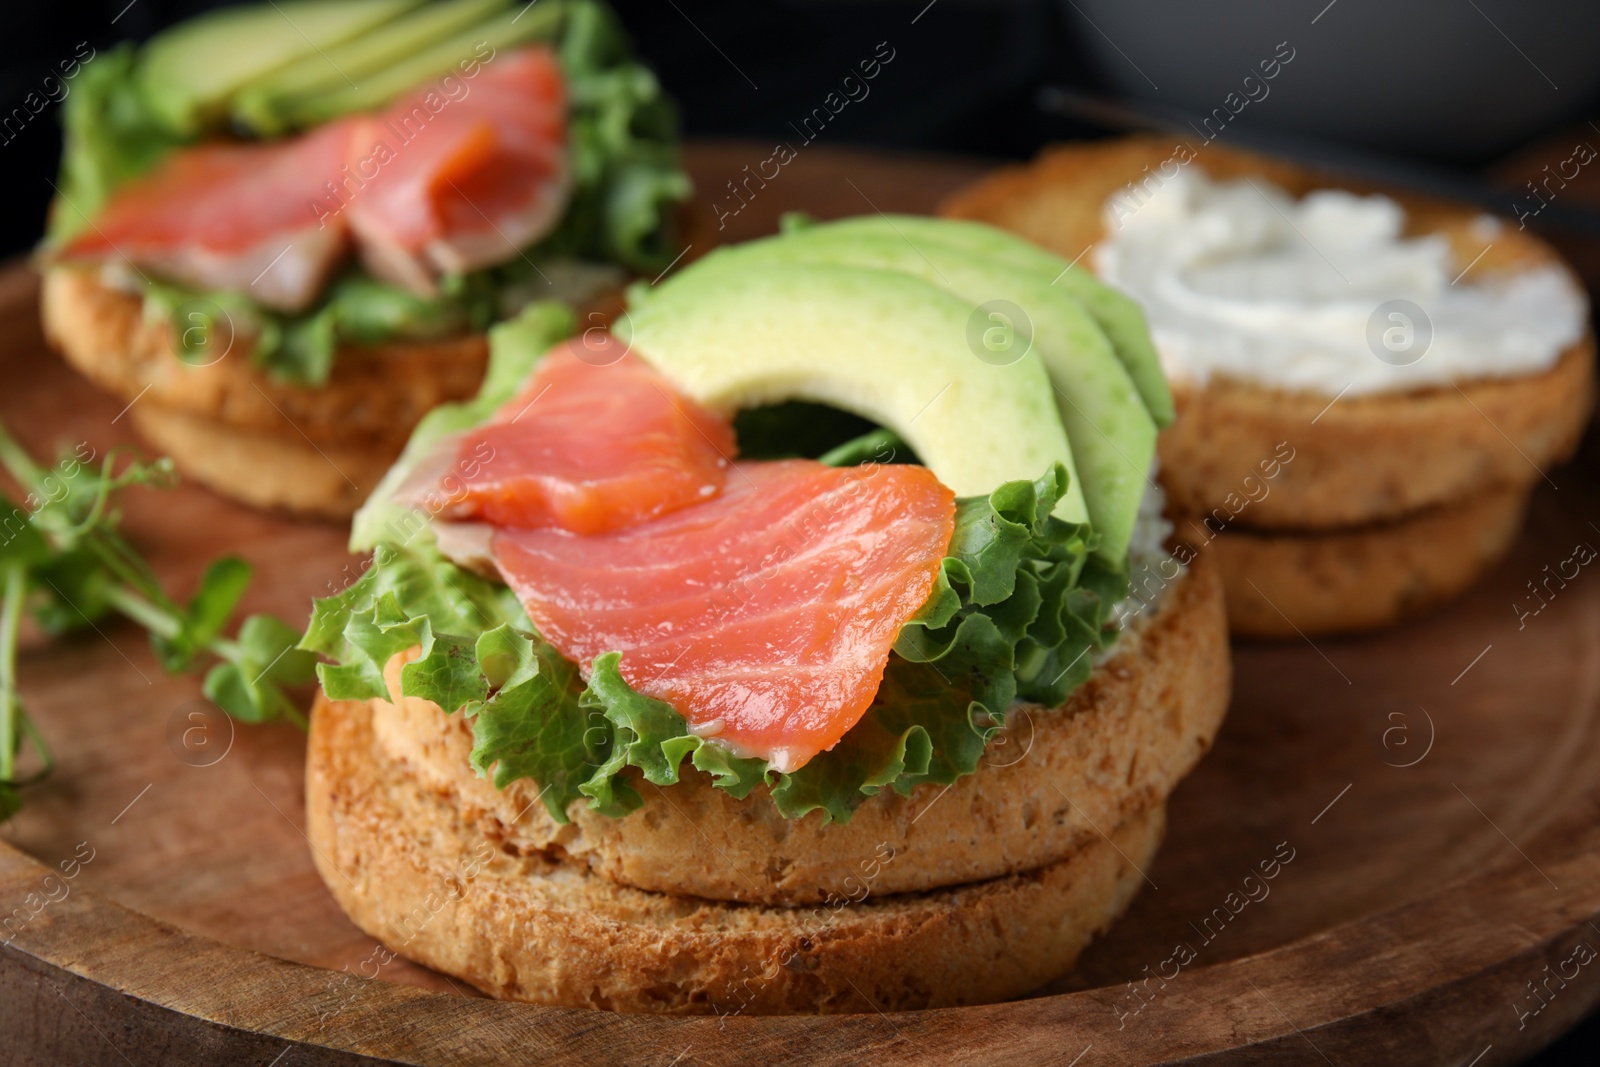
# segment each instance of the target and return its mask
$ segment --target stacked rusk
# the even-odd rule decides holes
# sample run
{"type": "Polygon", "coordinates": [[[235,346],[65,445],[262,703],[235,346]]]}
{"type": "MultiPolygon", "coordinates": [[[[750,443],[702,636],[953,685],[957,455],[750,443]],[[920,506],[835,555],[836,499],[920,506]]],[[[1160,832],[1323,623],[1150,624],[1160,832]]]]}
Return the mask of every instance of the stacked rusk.
{"type": "Polygon", "coordinates": [[[1022,995],[1069,971],[1083,948],[1118,918],[1141,887],[1166,827],[1166,797],[1209,747],[1226,707],[1228,664],[1216,570],[1200,565],[1187,574],[1129,644],[1059,708],[1020,707],[978,771],[948,787],[924,786],[907,798],[889,790],[868,799],[847,823],[785,819],[764,797],[736,801],[693,770],[669,787],[643,786],[644,806],[620,821],[574,806],[570,824],[555,823],[539,800],[539,785],[524,778],[502,791],[471,770],[471,722],[425,700],[320,703],[314,715],[307,783],[309,830],[324,881],[357,925],[399,953],[503,998],[626,1011],[755,1014],[897,1010],[988,1002],[1022,995]]]}
{"type": "Polygon", "coordinates": [[[711,255],[659,285],[634,287],[624,336],[593,331],[562,341],[563,315],[537,307],[491,333],[493,364],[479,400],[428,415],[383,487],[357,517],[352,547],[376,551],[360,581],[318,604],[301,647],[325,655],[307,762],[309,833],[325,882],[357,924],[398,952],[502,997],[613,1010],[703,1013],[867,1012],[986,1002],[1024,994],[1063,974],[1138,892],[1164,831],[1168,795],[1211,744],[1227,704],[1230,678],[1220,580],[1208,560],[1187,569],[1164,553],[1159,494],[1145,479],[1165,390],[1125,300],[1068,269],[1066,263],[990,228],[890,217],[814,226],[711,255]],[[1023,312],[1025,345],[1010,340],[979,303],[992,298],[1023,312]]]}

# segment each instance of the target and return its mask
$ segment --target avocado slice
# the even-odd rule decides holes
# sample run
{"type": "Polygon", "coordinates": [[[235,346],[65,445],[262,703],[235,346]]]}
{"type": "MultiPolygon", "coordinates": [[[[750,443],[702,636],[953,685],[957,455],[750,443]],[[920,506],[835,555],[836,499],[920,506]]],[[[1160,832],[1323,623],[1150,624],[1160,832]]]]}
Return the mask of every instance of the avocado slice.
{"type": "MultiPolygon", "coordinates": [[[[918,244],[939,244],[987,256],[1033,272],[1071,293],[1097,321],[1130,375],[1157,427],[1169,426],[1175,415],[1170,391],[1139,305],[1132,299],[1100,282],[1092,273],[1003,230],[978,222],[917,216],[880,214],[843,220],[827,224],[844,232],[868,232],[892,235],[918,244]]],[[[799,233],[812,224],[807,219],[786,219],[786,229],[799,233]]]]}
{"type": "Polygon", "coordinates": [[[1067,436],[1057,413],[1047,371],[1036,351],[1003,366],[980,360],[966,343],[973,305],[935,285],[901,272],[828,264],[772,262],[750,271],[689,269],[656,286],[634,286],[628,314],[612,328],[694,400],[720,411],[793,399],[820,401],[866,417],[898,433],[943,483],[962,496],[986,495],[1006,481],[1036,478],[1056,462],[1066,466],[1072,479],[1056,514],[1067,521],[1084,522],[1088,517],[1067,436]]]}
{"type": "Polygon", "coordinates": [[[408,59],[439,41],[482,22],[509,5],[512,0],[439,0],[319,53],[313,53],[243,85],[232,100],[232,116],[237,123],[261,135],[278,135],[292,128],[292,117],[305,107],[305,97],[347,89],[352,81],[359,86],[367,77],[408,59]]]}
{"type": "Polygon", "coordinates": [[[331,91],[310,93],[280,100],[272,106],[275,119],[286,126],[297,128],[318,124],[350,113],[375,109],[429,80],[462,69],[462,64],[488,63],[498,51],[534,42],[554,40],[569,10],[563,0],[542,0],[533,6],[518,5],[460,31],[371,73],[354,85],[343,83],[331,91]]]}
{"type": "Polygon", "coordinates": [[[186,21],[152,38],[142,49],[134,81],[151,115],[174,135],[195,137],[226,115],[229,100],[241,86],[292,63],[344,42],[417,6],[422,0],[280,0],[270,3],[218,10],[186,21]]]}
{"type": "Polygon", "coordinates": [[[1117,567],[1125,557],[1155,451],[1157,430],[1135,385],[1102,330],[1070,293],[1034,272],[989,257],[930,242],[914,244],[904,238],[825,224],[715,252],[696,263],[696,270],[760,270],[752,261],[833,263],[891,270],[914,275],[967,301],[970,308],[994,299],[1018,305],[1031,321],[1033,343],[1046,366],[1055,389],[1057,407],[1077,464],[1090,519],[1101,535],[1100,555],[1117,567]]]}

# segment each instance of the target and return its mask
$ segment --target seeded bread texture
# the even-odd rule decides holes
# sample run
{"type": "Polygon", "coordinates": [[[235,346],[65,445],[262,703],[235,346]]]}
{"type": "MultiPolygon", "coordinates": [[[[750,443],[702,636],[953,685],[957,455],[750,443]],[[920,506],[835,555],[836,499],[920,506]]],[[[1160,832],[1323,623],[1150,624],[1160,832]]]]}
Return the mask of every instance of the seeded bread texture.
{"type": "MultiPolygon", "coordinates": [[[[619,820],[596,815],[581,800],[569,806],[570,824],[555,823],[527,779],[500,791],[468,766],[472,724],[459,714],[446,715],[430,700],[373,701],[373,731],[387,758],[402,762],[426,787],[453,795],[464,820],[498,845],[567,860],[613,882],[650,890],[740,902],[801,904],[849,894],[860,884],[861,870],[887,849],[897,858],[875,879],[874,892],[918,891],[1007,875],[1062,859],[1131,815],[1161,802],[1209,748],[1228,705],[1230,668],[1221,585],[1215,560],[1203,558],[1172,581],[1148,616],[1138,619],[1115,654],[1058,710],[1022,705],[1011,710],[1004,743],[992,743],[977,772],[946,787],[924,784],[906,798],[889,790],[867,799],[848,823],[824,824],[819,814],[785,820],[762,788],[741,802],[712,787],[708,777],[686,766],[684,782],[662,789],[639,781],[644,807],[619,820]]],[[[399,656],[389,669],[390,690],[398,696],[399,656]]]]}
{"type": "Polygon", "coordinates": [[[318,443],[288,428],[284,431],[248,428],[143,401],[129,410],[129,417],[153,451],[171,457],[184,477],[232,499],[259,508],[333,520],[348,519],[357,510],[398,457],[404,442],[318,443]]]}
{"type": "Polygon", "coordinates": [[[1507,554],[1521,527],[1531,490],[1513,488],[1484,492],[1458,503],[1421,511],[1398,521],[1309,534],[1258,531],[1244,528],[1224,531],[1201,550],[1216,555],[1224,580],[1230,629],[1236,634],[1276,638],[1367,631],[1413,617],[1462,593],[1507,554]]]}
{"type": "MultiPolygon", "coordinates": [[[[478,824],[462,817],[456,794],[427,787],[375,744],[369,703],[319,700],[313,710],[307,767],[307,830],[317,866],[333,895],[358,926],[403,956],[464,980],[496,997],[558,1005],[638,1012],[741,1014],[890,1011],[990,1002],[1024,994],[1070,969],[1084,946],[1127,908],[1161,839],[1165,811],[1160,805],[1130,818],[1068,859],[1025,873],[923,894],[881,894],[871,877],[848,901],[802,908],[734,904],[628,888],[543,854],[521,855],[482,836],[478,824]]],[[[705,843],[682,837],[676,843],[686,858],[710,867],[722,861],[705,843]]],[[[879,866],[885,872],[905,860],[898,857],[879,866]]]]}
{"type": "Polygon", "coordinates": [[[1592,410],[1594,395],[1594,340],[1586,336],[1546,372],[1515,378],[1474,380],[1439,389],[1338,399],[1329,408],[1330,397],[1265,389],[1233,381],[1213,380],[1201,389],[1179,387],[1173,392],[1179,418],[1159,438],[1162,477],[1174,513],[1212,517],[1214,524],[1236,513],[1239,526],[1259,531],[1312,530],[1402,520],[1429,508],[1462,505],[1505,490],[1527,490],[1542,480],[1542,471],[1572,456],[1592,410]],[[1261,465],[1280,452],[1293,456],[1269,480],[1261,465]]]}

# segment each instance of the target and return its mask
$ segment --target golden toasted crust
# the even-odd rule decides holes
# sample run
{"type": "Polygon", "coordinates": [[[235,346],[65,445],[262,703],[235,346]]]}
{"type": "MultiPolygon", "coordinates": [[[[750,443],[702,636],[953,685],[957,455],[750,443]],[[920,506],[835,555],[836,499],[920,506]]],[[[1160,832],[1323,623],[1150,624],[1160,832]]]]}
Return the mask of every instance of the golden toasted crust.
{"type": "Polygon", "coordinates": [[[46,336],[72,365],[101,387],[128,401],[139,395],[154,405],[240,427],[283,433],[293,428],[318,443],[403,443],[418,419],[440,403],[469,397],[478,389],[487,363],[487,344],[483,335],[373,346],[344,346],[336,353],[329,382],[319,388],[278,383],[251,362],[245,337],[214,364],[194,367],[174,356],[168,322],[145,320],[142,297],[104,285],[93,268],[52,266],[44,274],[42,312],[46,336]]]}
{"type": "Polygon", "coordinates": [[[1549,372],[1513,378],[1472,380],[1443,389],[1339,399],[1330,409],[1328,396],[1268,390],[1231,381],[1214,380],[1201,389],[1175,389],[1178,417],[1158,441],[1164,483],[1174,512],[1218,516],[1240,510],[1238,524],[1263,531],[1310,530],[1403,519],[1422,509],[1474,499],[1502,488],[1522,490],[1541,480],[1543,470],[1572,456],[1595,402],[1594,338],[1584,337],[1549,372]],[[1263,479],[1261,465],[1286,445],[1295,457],[1272,480],[1263,479]],[[1263,485],[1267,495],[1241,505],[1263,485]]]}
{"type": "Polygon", "coordinates": [[[349,519],[398,457],[404,442],[317,443],[286,426],[280,431],[245,428],[142,400],[130,409],[130,417],[151,448],[171,457],[182,475],[223,495],[255,507],[335,520],[349,519]]]}
{"type": "MultiPolygon", "coordinates": [[[[987,1002],[1023,994],[1070,969],[1085,944],[1126,909],[1159,842],[1165,819],[1161,806],[1136,816],[1067,860],[1031,872],[927,894],[880,895],[871,879],[852,901],[803,909],[712,902],[625,887],[558,860],[506,851],[461,817],[454,795],[425,788],[374,743],[367,703],[319,700],[313,711],[307,763],[307,830],[317,866],[332,893],[357,925],[401,955],[458,977],[497,997],[617,1011],[738,1014],[887,1011],[987,1002]]],[[[706,846],[680,838],[682,853],[710,867],[720,861],[706,846]]],[[[899,856],[880,866],[884,873],[905,860],[899,856]]]]}
{"type": "MultiPolygon", "coordinates": [[[[1174,512],[1205,515],[1220,507],[1236,513],[1247,492],[1260,494],[1260,466],[1286,443],[1296,456],[1268,484],[1269,494],[1244,509],[1237,523],[1261,529],[1314,529],[1394,520],[1417,510],[1473,497],[1500,486],[1528,486],[1541,479],[1540,470],[1571,455],[1595,402],[1595,347],[1587,335],[1545,373],[1508,378],[1478,379],[1436,389],[1338,399],[1315,392],[1289,392],[1218,378],[1197,389],[1174,383],[1178,419],[1159,438],[1162,477],[1174,512]]],[[[1103,208],[1107,196],[1181,158],[1177,141],[1132,138],[1052,149],[1028,166],[1004,170],[959,193],[941,208],[942,215],[993,222],[1074,260],[1104,235],[1103,208]]],[[[1406,206],[1408,233],[1441,233],[1450,240],[1458,262],[1475,273],[1506,272],[1563,262],[1555,250],[1531,234],[1502,226],[1489,238],[1480,233],[1475,209],[1394,192],[1214,144],[1194,143],[1192,163],[1217,178],[1263,177],[1297,195],[1328,186],[1388,194],[1406,206]]]]}
{"type": "MultiPolygon", "coordinates": [[[[686,766],[684,781],[665,790],[639,782],[645,805],[623,819],[600,817],[580,802],[570,805],[566,826],[553,821],[527,779],[500,790],[470,770],[471,723],[424,700],[373,701],[373,729],[382,750],[430,788],[454,795],[463,819],[500,846],[567,859],[608,880],[645,889],[751,903],[809,903],[852,893],[863,866],[888,849],[897,859],[875,879],[874,893],[920,891],[1033,869],[1072,854],[1105,829],[1162,801],[1209,747],[1230,699],[1230,667],[1220,581],[1214,561],[1204,558],[1167,588],[1159,607],[1059,710],[1022,705],[1012,710],[1006,744],[992,746],[976,773],[950,786],[924,785],[905,798],[889,790],[866,800],[847,824],[824,824],[818,813],[796,820],[782,818],[763,789],[739,802],[711,786],[709,777],[686,766]]],[[[398,694],[398,656],[390,671],[391,691],[398,694]]]]}
{"type": "Polygon", "coordinates": [[[1212,516],[1215,523],[1236,512],[1239,525],[1264,531],[1321,529],[1401,519],[1423,509],[1473,499],[1502,487],[1524,489],[1541,480],[1543,470],[1572,456],[1594,403],[1594,338],[1586,337],[1547,372],[1514,378],[1471,380],[1449,388],[1339,399],[1330,409],[1328,396],[1265,389],[1218,379],[1199,389],[1175,389],[1178,418],[1158,439],[1162,476],[1173,512],[1212,516]],[[1275,453],[1293,455],[1270,480],[1262,477],[1275,453]]]}
{"type": "MultiPolygon", "coordinates": [[[[1343,531],[1304,534],[1225,530],[1201,550],[1218,556],[1226,591],[1229,627],[1236,634],[1266,637],[1286,637],[1362,631],[1383,627],[1419,613],[1461,593],[1504,556],[1520,530],[1530,491],[1522,487],[1489,491],[1462,502],[1417,513],[1395,523],[1366,525],[1343,531]]],[[[1181,532],[1206,536],[1196,524],[1184,523],[1181,532]]]]}

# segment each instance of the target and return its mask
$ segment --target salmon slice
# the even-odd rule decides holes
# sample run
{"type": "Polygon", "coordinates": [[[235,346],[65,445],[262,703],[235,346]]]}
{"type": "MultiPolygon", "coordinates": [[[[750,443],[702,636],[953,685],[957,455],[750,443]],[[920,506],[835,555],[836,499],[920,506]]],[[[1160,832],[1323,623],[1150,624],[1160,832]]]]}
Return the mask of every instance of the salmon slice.
{"type": "Polygon", "coordinates": [[[565,207],[569,180],[565,149],[566,105],[564,81],[551,50],[537,46],[497,56],[472,79],[450,77],[416,91],[357,127],[354,171],[360,179],[350,193],[348,214],[365,264],[374,274],[421,293],[432,294],[440,274],[462,272],[510,260],[553,228],[565,207]]]}
{"type": "Polygon", "coordinates": [[[338,121],[292,140],[253,144],[216,144],[176,150],[147,174],[119,187],[93,222],[56,254],[65,260],[118,259],[165,278],[199,288],[241,291],[265,306],[287,311],[304,310],[314,299],[349,247],[346,225],[329,198],[329,183],[348,161],[352,125],[338,121]]]}
{"type": "Polygon", "coordinates": [[[565,147],[566,105],[563,77],[549,49],[536,47],[497,56],[472,79],[449,77],[419,89],[377,115],[329,123],[299,137],[267,143],[217,143],[176,150],[146,175],[118,188],[91,225],[55,254],[63,260],[121,260],[161,277],[200,288],[240,291],[268,307],[291,312],[308,308],[349,249],[352,231],[363,261],[374,274],[425,295],[437,294],[437,277],[511,260],[554,227],[566,206],[569,181],[565,147]]]}
{"type": "Polygon", "coordinates": [[[609,335],[594,330],[545,354],[521,391],[486,424],[442,441],[396,494],[400,499],[438,517],[523,527],[555,527],[581,534],[593,534],[637,524],[711,498],[721,491],[736,446],[730,425],[679,394],[666,379],[609,335]]]}
{"type": "Polygon", "coordinates": [[[595,656],[620,650],[620,673],[635,690],[672,704],[700,737],[713,737],[740,755],[764,758],[779,772],[793,771],[833,744],[862,717],[878,690],[890,651],[902,626],[928,599],[954,530],[954,496],[925,468],[907,465],[834,468],[806,460],[737,463],[721,496],[648,523],[586,538],[561,530],[496,529],[489,544],[494,562],[543,637],[587,672],[595,656]]]}

